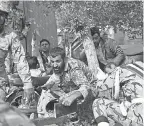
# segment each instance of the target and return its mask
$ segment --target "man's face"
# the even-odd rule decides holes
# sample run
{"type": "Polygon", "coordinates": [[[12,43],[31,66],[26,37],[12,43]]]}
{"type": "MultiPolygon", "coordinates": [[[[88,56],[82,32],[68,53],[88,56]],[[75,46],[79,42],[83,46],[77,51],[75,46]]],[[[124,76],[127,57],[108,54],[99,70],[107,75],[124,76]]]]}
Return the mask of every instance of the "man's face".
{"type": "Polygon", "coordinates": [[[93,40],[93,41],[96,47],[99,45],[100,40],[100,36],[96,33],[92,36],[93,40]]]}
{"type": "Polygon", "coordinates": [[[50,46],[49,46],[48,42],[44,41],[40,44],[40,46],[41,50],[45,52],[49,51],[50,46]]]}
{"type": "Polygon", "coordinates": [[[64,64],[64,59],[61,59],[63,58],[59,55],[55,57],[52,57],[51,55],[50,60],[51,58],[51,62],[53,69],[53,70],[55,74],[59,74],[63,72],[64,70],[65,62],[64,64]]]}
{"type": "Polygon", "coordinates": [[[104,33],[103,36],[104,41],[106,41],[108,38],[108,34],[106,33],[104,33]]]}

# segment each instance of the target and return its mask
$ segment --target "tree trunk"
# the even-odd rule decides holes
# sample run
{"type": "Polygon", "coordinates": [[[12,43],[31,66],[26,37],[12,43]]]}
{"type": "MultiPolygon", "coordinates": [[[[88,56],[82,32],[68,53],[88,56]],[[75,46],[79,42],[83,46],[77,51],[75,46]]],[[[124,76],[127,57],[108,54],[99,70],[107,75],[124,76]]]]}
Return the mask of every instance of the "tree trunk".
{"type": "Polygon", "coordinates": [[[96,77],[98,71],[97,68],[98,66],[99,68],[99,64],[98,61],[95,47],[91,37],[90,36],[86,36],[84,39],[83,44],[85,52],[87,59],[88,65],[90,69],[93,73],[96,77]]]}

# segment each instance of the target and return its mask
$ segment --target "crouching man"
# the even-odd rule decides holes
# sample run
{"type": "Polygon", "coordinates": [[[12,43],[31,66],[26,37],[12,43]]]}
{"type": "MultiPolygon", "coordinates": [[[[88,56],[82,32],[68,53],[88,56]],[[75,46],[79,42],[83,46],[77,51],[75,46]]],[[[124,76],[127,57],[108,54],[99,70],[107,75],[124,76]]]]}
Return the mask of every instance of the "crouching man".
{"type": "Polygon", "coordinates": [[[95,99],[93,103],[93,111],[95,119],[95,121],[97,124],[97,126],[142,126],[143,124],[143,107],[144,103],[143,90],[143,73],[144,75],[143,66],[144,64],[141,62],[137,62],[132,64],[128,64],[125,68],[115,67],[113,63],[107,66],[106,70],[108,73],[108,77],[102,82],[104,83],[98,83],[97,85],[97,89],[99,92],[99,96],[100,98],[95,99]]]}
{"type": "MultiPolygon", "coordinates": [[[[37,109],[38,113],[46,112],[46,106],[49,102],[53,100],[57,97],[57,98],[61,104],[62,104],[65,106],[69,106],[75,101],[78,99],[83,102],[88,95],[90,87],[90,83],[94,80],[94,78],[87,66],[82,62],[78,60],[71,58],[69,58],[65,57],[65,52],[62,48],[56,47],[51,50],[50,55],[51,62],[53,69],[53,74],[43,87],[45,87],[48,89],[45,93],[45,97],[43,94],[43,96],[41,95],[38,105],[37,109]]],[[[43,113],[43,117],[45,117],[44,115],[47,113],[43,113]]]]}

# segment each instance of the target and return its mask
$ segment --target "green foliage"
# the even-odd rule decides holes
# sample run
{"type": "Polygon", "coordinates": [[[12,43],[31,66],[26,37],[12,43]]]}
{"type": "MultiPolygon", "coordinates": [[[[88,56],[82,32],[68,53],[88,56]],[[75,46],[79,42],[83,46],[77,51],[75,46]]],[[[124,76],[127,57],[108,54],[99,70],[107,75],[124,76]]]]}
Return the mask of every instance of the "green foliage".
{"type": "Polygon", "coordinates": [[[72,26],[79,25],[79,23],[81,23],[89,26],[94,25],[100,26],[103,28],[107,25],[111,25],[118,28],[124,28],[124,30],[128,30],[133,31],[131,30],[136,29],[137,33],[142,34],[143,20],[143,6],[142,1],[75,1],[69,2],[71,1],[67,2],[59,2],[59,6],[57,7],[55,11],[56,13],[57,23],[59,28],[63,28],[67,26],[74,27],[72,26]]]}
{"type": "Polygon", "coordinates": [[[57,21],[57,24],[58,28],[62,29],[66,27],[71,27],[71,28],[75,27],[80,24],[84,24],[85,26],[89,26],[96,25],[102,28],[103,28],[108,25],[112,25],[115,28],[123,29],[131,32],[136,31],[136,34],[138,34],[142,35],[143,21],[143,5],[142,1],[35,1],[36,4],[42,7],[44,11],[43,11],[46,15],[53,10],[55,13],[57,21]]]}

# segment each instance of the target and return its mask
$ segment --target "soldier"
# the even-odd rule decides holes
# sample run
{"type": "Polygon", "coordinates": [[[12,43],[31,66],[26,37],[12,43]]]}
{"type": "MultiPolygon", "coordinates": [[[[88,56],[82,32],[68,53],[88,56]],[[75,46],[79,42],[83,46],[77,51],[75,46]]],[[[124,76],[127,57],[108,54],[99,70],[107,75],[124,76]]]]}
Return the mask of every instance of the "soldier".
{"type": "Polygon", "coordinates": [[[6,93],[6,84],[8,84],[8,78],[6,73],[5,66],[4,62],[6,57],[9,50],[11,50],[14,62],[16,63],[18,73],[24,84],[23,88],[24,90],[24,100],[25,98],[27,102],[24,102],[25,104],[25,107],[29,107],[27,103],[29,103],[32,98],[34,91],[33,87],[29,70],[28,64],[25,58],[25,53],[23,48],[17,36],[14,32],[7,34],[6,35],[5,28],[5,21],[9,13],[9,11],[10,5],[8,1],[0,1],[0,125],[3,126],[33,126],[35,125],[31,123],[25,115],[20,112],[15,108],[11,107],[7,104],[3,101],[5,101],[6,93]]]}
{"type": "Polygon", "coordinates": [[[97,89],[99,92],[99,97],[101,97],[94,100],[93,105],[93,111],[95,119],[95,123],[96,122],[98,126],[114,126],[111,124],[115,123],[115,126],[122,126],[120,125],[127,126],[142,126],[143,124],[143,105],[144,101],[143,94],[143,76],[144,72],[142,68],[144,64],[141,62],[135,62],[137,63],[130,64],[123,68],[117,67],[119,68],[115,68],[113,64],[109,65],[106,69],[109,75],[106,80],[103,81],[103,83],[98,83],[97,85],[97,89]],[[112,68],[111,70],[109,69],[112,68]]]}
{"type": "MultiPolygon", "coordinates": [[[[8,80],[7,75],[5,70],[5,66],[4,62],[6,57],[9,50],[12,52],[13,60],[16,64],[17,65],[17,69],[18,73],[24,84],[24,86],[23,88],[25,93],[25,97],[27,97],[27,99],[30,99],[34,91],[33,88],[30,74],[28,64],[25,57],[25,53],[23,48],[17,36],[14,32],[12,32],[8,34],[5,33],[4,24],[5,26],[5,20],[7,16],[9,11],[10,5],[8,2],[1,1],[0,4],[0,77],[4,79],[7,84],[8,80]]],[[[4,92],[6,86],[4,83],[2,86],[1,84],[0,93],[2,97],[3,95],[4,97],[2,98],[1,96],[1,99],[5,100],[3,99],[6,97],[2,94],[6,94],[4,92]]]]}

